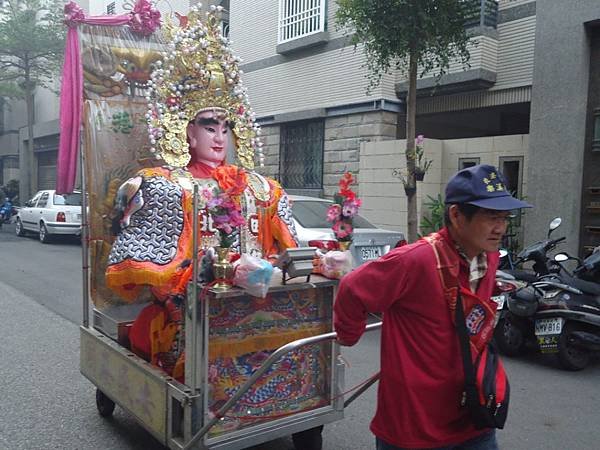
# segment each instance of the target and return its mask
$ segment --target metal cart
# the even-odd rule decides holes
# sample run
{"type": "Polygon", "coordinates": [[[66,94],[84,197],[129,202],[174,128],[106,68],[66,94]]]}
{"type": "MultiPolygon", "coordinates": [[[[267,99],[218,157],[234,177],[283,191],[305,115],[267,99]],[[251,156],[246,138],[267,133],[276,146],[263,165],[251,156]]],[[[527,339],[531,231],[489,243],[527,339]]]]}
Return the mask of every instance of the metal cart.
{"type": "MultiPolygon", "coordinates": [[[[115,62],[128,58],[137,62],[136,69],[149,73],[152,64],[167,50],[159,35],[140,39],[127,28],[88,24],[77,27],[84,75],[83,134],[81,157],[81,180],[84,192],[82,209],[83,321],[80,331],[81,372],[97,387],[96,402],[100,415],[110,416],[117,404],[135,417],[140,424],[168,448],[239,449],[287,435],[295,435],[298,440],[320,440],[321,426],[343,418],[344,365],[338,360],[339,350],[332,327],[332,307],[336,286],[336,281],[314,278],[310,282],[297,278],[283,284],[275,280],[265,299],[252,297],[235,288],[222,292],[207,290],[193,282],[188,288],[184,311],[185,351],[185,379],[178,381],[131,352],[128,340],[129,329],[145,304],[127,304],[106,287],[104,276],[112,241],[110,216],[117,187],[140,169],[156,163],[150,149],[144,116],[148,108],[140,78],[128,78],[126,67],[115,62]]],[[[196,260],[193,280],[197,280],[198,261],[196,260]]],[[[193,230],[198,230],[196,209],[193,230]]],[[[192,248],[198,248],[196,236],[192,248]]]]}
{"type": "MultiPolygon", "coordinates": [[[[185,317],[187,334],[185,385],[180,383],[135,355],[126,347],[128,330],[140,307],[130,306],[115,307],[105,311],[93,310],[93,326],[81,326],[81,372],[98,388],[96,398],[98,410],[102,416],[111,416],[115,403],[133,415],[138,422],[162,443],[172,449],[194,448],[209,449],[239,449],[308,430],[315,432],[302,435],[307,439],[319,439],[320,426],[343,418],[344,365],[338,360],[339,348],[333,341],[335,333],[331,331],[331,309],[336,283],[328,280],[316,280],[310,283],[293,280],[285,285],[271,286],[268,297],[271,305],[308,311],[312,317],[296,317],[305,324],[312,319],[328,332],[306,337],[281,345],[249,373],[236,373],[236,378],[245,380],[241,385],[231,386],[231,397],[219,403],[216,393],[228,379],[211,376],[210,371],[216,369],[225,373],[231,368],[218,367],[219,362],[232,363],[222,356],[224,333],[231,332],[228,328],[215,325],[215,317],[219,317],[219,311],[235,303],[242,309],[262,311],[256,304],[265,300],[252,297],[237,289],[221,292],[210,291],[201,302],[189,302],[198,306],[189,308],[185,317]],[[260,413],[254,408],[247,410],[246,394],[258,383],[262,386],[275,383],[282,371],[273,370],[290,353],[308,364],[308,368],[320,374],[302,372],[307,366],[288,364],[283,368],[290,377],[304,377],[289,392],[277,393],[277,400],[264,402],[260,413]],[[301,304],[311,302],[309,309],[301,304]],[[299,400],[302,393],[305,399],[299,400]]],[[[290,325],[289,319],[282,318],[283,323],[265,321],[254,338],[259,341],[281,325],[290,325]]],[[[381,323],[369,325],[369,329],[377,329],[381,323]]],[[[256,327],[248,330],[255,334],[256,327]]],[[[198,289],[191,289],[194,296],[198,289]]]]}

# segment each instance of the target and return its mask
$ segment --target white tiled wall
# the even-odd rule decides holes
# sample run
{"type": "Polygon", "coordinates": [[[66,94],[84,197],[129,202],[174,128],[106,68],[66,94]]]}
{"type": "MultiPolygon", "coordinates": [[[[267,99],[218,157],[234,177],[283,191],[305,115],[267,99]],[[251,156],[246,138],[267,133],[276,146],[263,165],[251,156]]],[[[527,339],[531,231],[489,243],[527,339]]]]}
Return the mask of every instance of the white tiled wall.
{"type": "MultiPolygon", "coordinates": [[[[394,230],[406,231],[407,210],[406,197],[401,181],[392,175],[394,168],[405,168],[405,139],[379,142],[362,142],[360,152],[359,195],[363,202],[361,214],[378,226],[394,230]]],[[[523,156],[523,174],[527,173],[529,135],[502,136],[448,140],[426,139],[424,144],[425,156],[434,162],[422,181],[417,183],[418,212],[420,217],[422,212],[422,203],[427,201],[427,196],[435,197],[440,193],[442,194],[447,181],[458,169],[459,158],[480,158],[480,163],[498,166],[500,157],[523,156]]],[[[526,196],[527,188],[526,179],[523,179],[522,193],[526,196]]]]}

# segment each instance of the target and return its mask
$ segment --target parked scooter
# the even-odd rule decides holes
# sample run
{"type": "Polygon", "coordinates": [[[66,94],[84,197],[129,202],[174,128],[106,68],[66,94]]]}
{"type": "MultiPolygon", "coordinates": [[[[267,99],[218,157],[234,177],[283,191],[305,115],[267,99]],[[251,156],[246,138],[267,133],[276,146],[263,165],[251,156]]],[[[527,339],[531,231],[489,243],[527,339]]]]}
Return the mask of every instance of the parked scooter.
{"type": "Polygon", "coordinates": [[[560,242],[564,241],[565,237],[550,239],[552,232],[559,227],[562,221],[559,216],[550,222],[546,239],[529,246],[522,250],[513,261],[510,255],[501,250],[501,258],[508,258],[512,269],[507,269],[497,272],[496,281],[497,289],[493,298],[498,299],[503,296],[502,304],[494,334],[494,338],[500,351],[507,356],[517,356],[523,352],[527,341],[535,339],[531,317],[536,310],[515,314],[508,309],[508,298],[516,296],[523,296],[528,297],[532,295],[530,284],[536,282],[542,277],[559,271],[561,267],[548,257],[548,253],[555,248],[560,242]],[[534,267],[530,270],[522,268],[523,264],[532,261],[534,267]]]}
{"type": "Polygon", "coordinates": [[[6,198],[4,202],[0,207],[0,227],[5,223],[10,223],[13,216],[18,212],[12,203],[9,198],[6,198]]]}
{"type": "MultiPolygon", "coordinates": [[[[534,329],[538,344],[542,353],[556,353],[561,366],[568,370],[581,370],[588,365],[592,354],[600,351],[600,283],[589,281],[585,278],[597,276],[600,271],[600,253],[596,252],[585,259],[575,270],[571,276],[565,268],[561,273],[546,280],[547,284],[536,284],[539,291],[537,311],[534,316],[535,324],[534,329]]],[[[563,262],[569,257],[565,254],[558,254],[555,258],[559,264],[563,262]]]]}
{"type": "Polygon", "coordinates": [[[534,281],[536,277],[548,274],[556,270],[555,264],[547,256],[549,252],[555,248],[558,244],[566,239],[566,237],[562,237],[555,239],[550,239],[551,233],[561,225],[562,221],[561,217],[556,217],[550,223],[548,229],[547,238],[523,249],[517,256],[514,261],[507,251],[501,251],[501,257],[503,261],[507,261],[506,267],[503,271],[512,275],[516,278],[530,281],[534,281]],[[522,270],[523,264],[530,261],[533,262],[532,270],[522,270]]]}

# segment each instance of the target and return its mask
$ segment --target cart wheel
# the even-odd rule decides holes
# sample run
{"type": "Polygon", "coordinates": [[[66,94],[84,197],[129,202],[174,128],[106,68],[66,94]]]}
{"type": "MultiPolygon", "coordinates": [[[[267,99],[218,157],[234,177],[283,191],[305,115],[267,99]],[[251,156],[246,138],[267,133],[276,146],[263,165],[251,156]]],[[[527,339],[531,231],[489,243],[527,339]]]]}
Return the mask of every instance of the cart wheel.
{"type": "Polygon", "coordinates": [[[293,434],[292,439],[294,444],[295,450],[322,450],[322,437],[323,425],[293,434]]]}
{"type": "Polygon", "coordinates": [[[113,414],[115,407],[115,403],[108,397],[98,388],[96,391],[96,403],[99,413],[103,417],[109,417],[113,414]]]}

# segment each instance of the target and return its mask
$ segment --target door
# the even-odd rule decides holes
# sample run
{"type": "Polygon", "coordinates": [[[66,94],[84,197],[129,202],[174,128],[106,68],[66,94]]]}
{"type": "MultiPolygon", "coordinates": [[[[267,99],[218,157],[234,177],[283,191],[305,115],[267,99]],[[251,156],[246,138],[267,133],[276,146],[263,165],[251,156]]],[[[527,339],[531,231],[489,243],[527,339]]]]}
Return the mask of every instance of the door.
{"type": "Polygon", "coordinates": [[[53,219],[49,219],[50,193],[46,191],[42,193],[42,194],[38,201],[33,213],[33,217],[35,222],[35,230],[39,230],[39,224],[42,219],[46,222],[53,221],[53,219]]]}
{"type": "Polygon", "coordinates": [[[21,209],[20,215],[22,224],[25,229],[33,230],[37,230],[37,226],[34,227],[35,223],[34,214],[35,207],[43,192],[38,192],[32,199],[28,201],[25,207],[21,209]]]}

